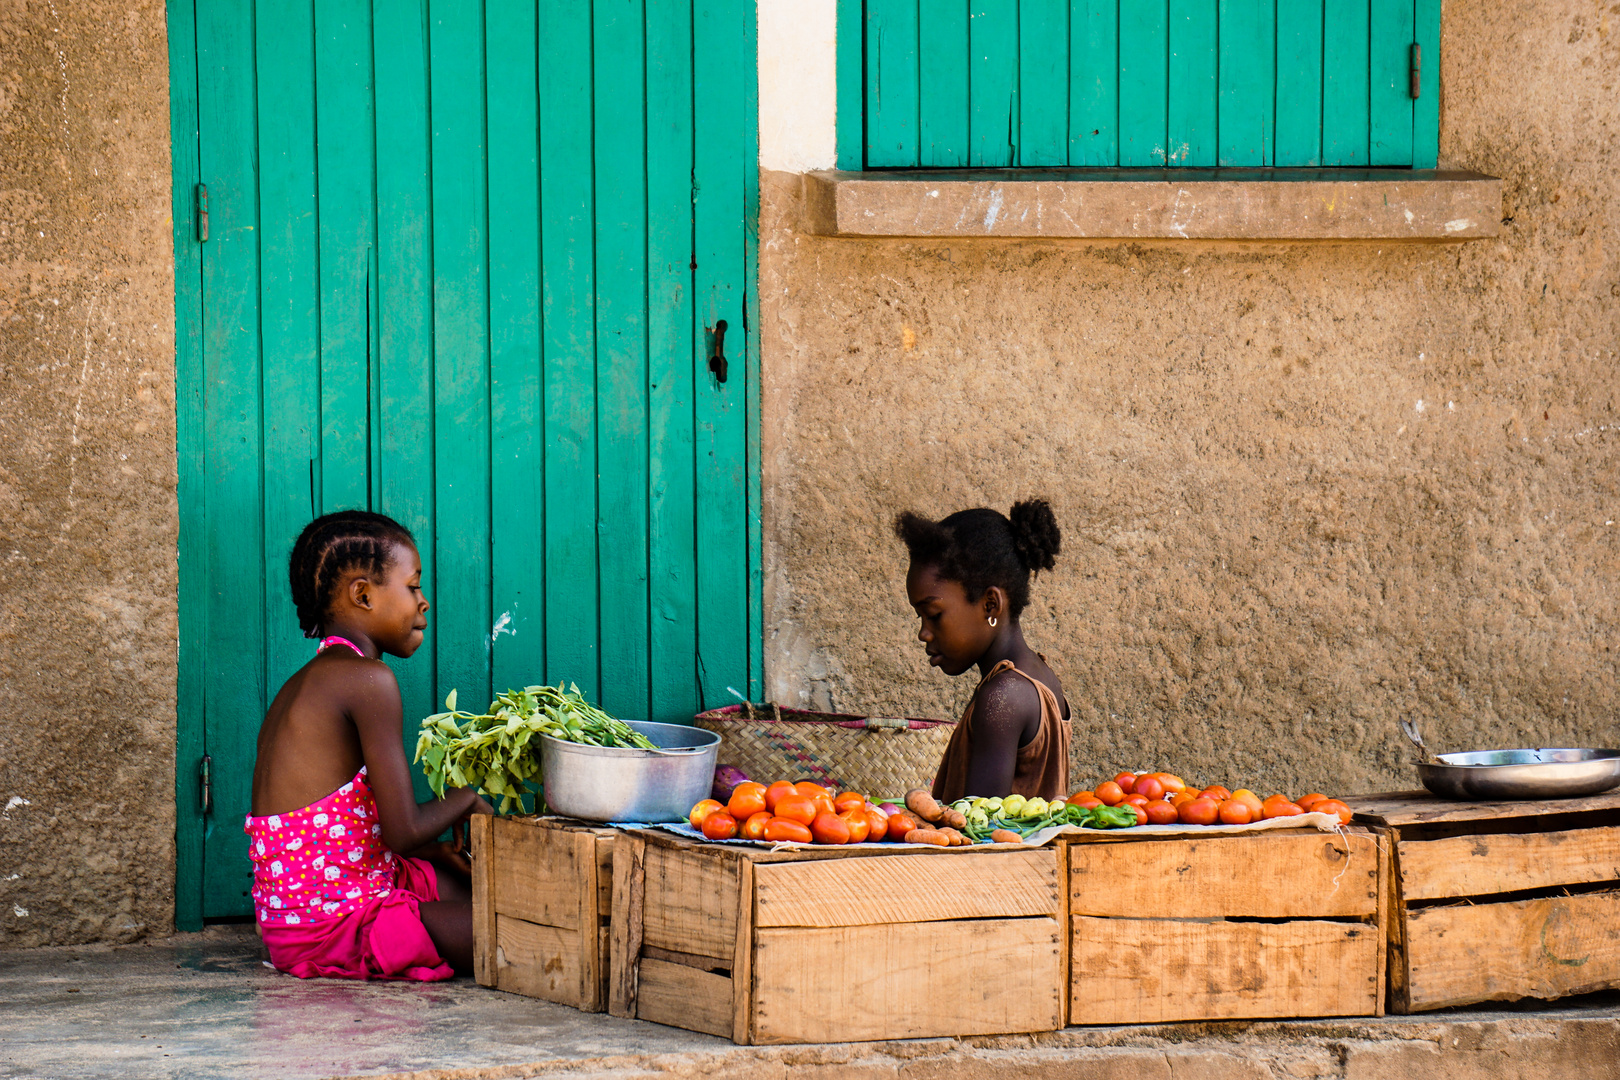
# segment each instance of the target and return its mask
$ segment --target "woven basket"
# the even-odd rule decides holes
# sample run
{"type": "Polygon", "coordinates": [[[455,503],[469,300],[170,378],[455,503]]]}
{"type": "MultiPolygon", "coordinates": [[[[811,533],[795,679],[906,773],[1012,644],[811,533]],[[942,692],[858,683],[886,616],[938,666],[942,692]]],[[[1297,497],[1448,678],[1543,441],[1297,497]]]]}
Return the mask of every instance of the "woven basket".
{"type": "Polygon", "coordinates": [[[913,788],[930,786],[956,724],[950,721],[868,717],[849,714],[829,714],[750,704],[721,707],[696,715],[695,725],[723,736],[719,760],[762,782],[809,779],[838,790],[852,790],[883,797],[899,796],[913,788]]]}

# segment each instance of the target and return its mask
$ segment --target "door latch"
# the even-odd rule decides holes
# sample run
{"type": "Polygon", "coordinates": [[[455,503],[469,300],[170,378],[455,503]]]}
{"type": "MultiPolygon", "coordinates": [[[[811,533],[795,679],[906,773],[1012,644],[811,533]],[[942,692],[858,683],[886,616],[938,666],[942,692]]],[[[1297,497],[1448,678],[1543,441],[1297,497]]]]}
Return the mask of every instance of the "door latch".
{"type": "Polygon", "coordinates": [[[200,798],[200,807],[202,815],[206,816],[211,812],[212,804],[211,775],[211,756],[205,754],[201,759],[199,764],[200,798]]]}
{"type": "Polygon", "coordinates": [[[723,384],[727,381],[728,367],[728,362],[724,354],[724,339],[728,323],[723,319],[716,322],[713,332],[714,348],[708,362],[709,369],[716,375],[718,382],[723,384]]]}
{"type": "Polygon", "coordinates": [[[198,242],[206,242],[209,238],[209,221],[208,194],[206,184],[198,183],[195,188],[196,216],[196,231],[198,242]]]}

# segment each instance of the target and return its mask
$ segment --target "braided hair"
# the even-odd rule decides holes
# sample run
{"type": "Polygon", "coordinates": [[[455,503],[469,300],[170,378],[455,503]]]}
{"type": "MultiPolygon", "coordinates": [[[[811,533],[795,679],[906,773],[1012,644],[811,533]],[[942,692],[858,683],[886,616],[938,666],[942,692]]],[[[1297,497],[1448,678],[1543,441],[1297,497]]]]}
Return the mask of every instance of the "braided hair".
{"type": "Polygon", "coordinates": [[[1047,500],[1033,499],[1016,503],[1007,516],[986,507],[961,511],[936,522],[910,511],[902,512],[893,523],[896,535],[907,545],[913,562],[935,567],[943,578],[961,583],[970,599],[981,598],[990,587],[999,586],[1007,593],[1011,617],[1016,619],[1028,603],[1031,576],[1052,568],[1061,545],[1060,530],[1047,500]]]}
{"type": "Polygon", "coordinates": [[[289,579],[300,626],[307,638],[315,638],[328,615],[333,593],[342,575],[353,569],[360,569],[381,579],[387,572],[394,544],[415,545],[410,531],[389,517],[368,511],[346,510],[321,516],[305,527],[293,547],[289,562],[289,579]]]}

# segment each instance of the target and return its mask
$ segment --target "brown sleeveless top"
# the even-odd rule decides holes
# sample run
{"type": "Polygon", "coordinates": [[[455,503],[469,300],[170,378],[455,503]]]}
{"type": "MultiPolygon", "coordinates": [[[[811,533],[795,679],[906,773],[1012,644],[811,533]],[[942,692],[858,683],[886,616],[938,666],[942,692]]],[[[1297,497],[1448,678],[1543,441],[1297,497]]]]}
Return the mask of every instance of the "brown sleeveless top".
{"type": "Polygon", "coordinates": [[[1041,724],[1034,738],[1018,750],[1011,792],[974,794],[1019,794],[1027,797],[1068,798],[1068,763],[1071,728],[1053,691],[1042,682],[1017,669],[1009,659],[997,664],[980,682],[948,744],[932,787],[932,797],[948,802],[965,797],[969,761],[972,755],[972,717],[978,691],[988,681],[1004,671],[1012,670],[1037,688],[1041,704],[1041,724]]]}

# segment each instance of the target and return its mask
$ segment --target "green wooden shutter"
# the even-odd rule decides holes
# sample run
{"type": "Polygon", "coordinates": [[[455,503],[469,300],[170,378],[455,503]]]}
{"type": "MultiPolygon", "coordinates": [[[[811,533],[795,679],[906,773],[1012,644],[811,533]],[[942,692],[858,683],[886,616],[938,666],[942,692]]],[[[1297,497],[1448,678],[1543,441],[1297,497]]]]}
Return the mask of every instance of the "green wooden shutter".
{"type": "Polygon", "coordinates": [[[840,0],[839,157],[840,168],[1104,167],[1435,167],[1438,137],[1439,0],[1009,0],[840,0]],[[1414,42],[1421,48],[1421,94],[1413,101],[1408,75],[1414,42]]]}

